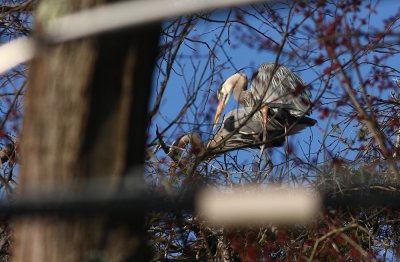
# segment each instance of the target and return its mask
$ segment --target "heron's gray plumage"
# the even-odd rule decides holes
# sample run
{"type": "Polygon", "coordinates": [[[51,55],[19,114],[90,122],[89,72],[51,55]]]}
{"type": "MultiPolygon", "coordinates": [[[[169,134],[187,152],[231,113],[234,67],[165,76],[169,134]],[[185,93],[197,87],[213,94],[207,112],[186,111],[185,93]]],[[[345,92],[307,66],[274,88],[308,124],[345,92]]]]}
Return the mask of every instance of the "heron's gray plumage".
{"type": "Polygon", "coordinates": [[[262,101],[263,104],[267,104],[271,103],[291,106],[288,110],[291,115],[296,116],[308,115],[311,103],[310,99],[311,97],[311,93],[304,81],[300,77],[284,66],[274,63],[265,63],[259,67],[252,77],[251,86],[251,92],[256,103],[257,102],[262,101]]]}
{"type": "MultiPolygon", "coordinates": [[[[227,150],[235,148],[246,147],[256,148],[261,146],[262,136],[264,128],[262,123],[262,115],[260,111],[256,111],[249,119],[247,119],[254,109],[251,107],[240,107],[242,108],[235,109],[226,114],[220,127],[213,139],[209,142],[208,146],[215,147],[222,150],[227,150]],[[226,140],[218,146],[225,138],[226,140]]],[[[277,112],[271,111],[268,116],[268,126],[267,124],[268,140],[267,147],[275,147],[282,146],[284,142],[285,124],[286,122],[289,130],[288,135],[292,135],[298,133],[309,126],[313,126],[316,122],[315,120],[307,117],[299,117],[291,115],[288,110],[282,109],[277,112]]]]}

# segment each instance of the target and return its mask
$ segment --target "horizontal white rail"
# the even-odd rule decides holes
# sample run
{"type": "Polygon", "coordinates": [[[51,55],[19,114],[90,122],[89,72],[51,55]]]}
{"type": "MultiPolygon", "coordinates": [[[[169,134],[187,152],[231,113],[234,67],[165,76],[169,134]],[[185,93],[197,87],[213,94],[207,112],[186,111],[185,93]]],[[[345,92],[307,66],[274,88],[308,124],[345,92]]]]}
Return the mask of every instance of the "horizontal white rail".
{"type": "Polygon", "coordinates": [[[227,193],[217,189],[210,189],[206,190],[199,196],[196,209],[197,213],[206,221],[210,224],[221,226],[234,226],[254,224],[260,225],[269,223],[278,224],[284,224],[307,223],[312,221],[320,210],[321,204],[321,199],[316,193],[312,194],[304,189],[278,188],[262,188],[258,186],[243,186],[227,193]]]}
{"type": "MultiPolygon", "coordinates": [[[[141,0],[139,1],[128,1],[115,3],[97,7],[64,16],[53,20],[44,26],[44,37],[51,42],[62,42],[123,28],[142,25],[177,16],[220,8],[225,8],[234,6],[259,2],[268,2],[268,0],[141,0]]],[[[24,38],[14,40],[6,44],[0,45],[0,75],[19,64],[26,62],[34,56],[34,50],[32,40],[24,38]]]]}
{"type": "Polygon", "coordinates": [[[20,64],[28,61],[33,58],[34,54],[34,44],[31,39],[24,37],[16,39],[0,46],[0,74],[5,72],[14,67],[20,64]]]}

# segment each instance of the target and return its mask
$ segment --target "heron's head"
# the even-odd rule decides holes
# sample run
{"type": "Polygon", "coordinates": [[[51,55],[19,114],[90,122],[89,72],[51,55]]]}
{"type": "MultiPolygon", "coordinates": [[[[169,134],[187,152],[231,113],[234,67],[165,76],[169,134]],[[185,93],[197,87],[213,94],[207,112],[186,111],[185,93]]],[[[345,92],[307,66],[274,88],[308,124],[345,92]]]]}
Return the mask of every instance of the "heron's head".
{"type": "Polygon", "coordinates": [[[225,107],[228,102],[233,90],[242,90],[246,89],[247,85],[247,79],[246,75],[240,72],[233,75],[226,80],[221,86],[218,91],[218,98],[219,102],[216,113],[214,121],[213,128],[216,126],[225,107]]]}

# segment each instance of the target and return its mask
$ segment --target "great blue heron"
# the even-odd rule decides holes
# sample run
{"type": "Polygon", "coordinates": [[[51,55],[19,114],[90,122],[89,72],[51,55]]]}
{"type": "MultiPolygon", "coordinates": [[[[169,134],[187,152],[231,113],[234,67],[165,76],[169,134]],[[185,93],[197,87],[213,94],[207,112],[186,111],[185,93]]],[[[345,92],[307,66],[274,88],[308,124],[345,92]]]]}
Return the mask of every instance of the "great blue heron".
{"type": "Polygon", "coordinates": [[[217,125],[223,110],[233,91],[235,100],[241,105],[249,107],[253,107],[259,103],[261,104],[261,110],[262,116],[260,121],[264,127],[263,140],[266,140],[268,132],[268,114],[269,108],[276,113],[284,109],[288,117],[300,117],[309,114],[311,93],[304,82],[300,77],[284,66],[276,63],[265,63],[259,67],[257,71],[253,74],[250,90],[247,90],[248,81],[246,75],[240,72],[233,75],[225,81],[218,91],[219,104],[215,116],[213,128],[217,125]]]}

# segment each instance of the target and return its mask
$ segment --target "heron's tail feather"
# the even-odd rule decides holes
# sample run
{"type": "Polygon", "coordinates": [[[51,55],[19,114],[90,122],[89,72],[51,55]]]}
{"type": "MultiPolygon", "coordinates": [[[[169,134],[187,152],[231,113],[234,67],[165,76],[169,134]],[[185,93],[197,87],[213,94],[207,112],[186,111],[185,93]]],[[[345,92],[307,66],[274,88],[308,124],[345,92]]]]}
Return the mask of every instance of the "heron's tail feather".
{"type": "Polygon", "coordinates": [[[308,127],[314,126],[317,122],[317,120],[308,117],[302,116],[304,117],[295,117],[291,118],[288,122],[289,126],[288,125],[289,131],[289,135],[300,133],[300,132],[308,127]]]}
{"type": "Polygon", "coordinates": [[[309,127],[314,126],[318,121],[312,118],[306,117],[301,117],[299,121],[299,124],[307,125],[309,127]]]}

